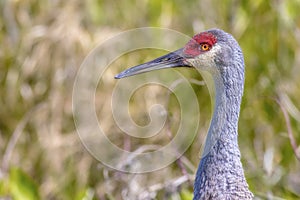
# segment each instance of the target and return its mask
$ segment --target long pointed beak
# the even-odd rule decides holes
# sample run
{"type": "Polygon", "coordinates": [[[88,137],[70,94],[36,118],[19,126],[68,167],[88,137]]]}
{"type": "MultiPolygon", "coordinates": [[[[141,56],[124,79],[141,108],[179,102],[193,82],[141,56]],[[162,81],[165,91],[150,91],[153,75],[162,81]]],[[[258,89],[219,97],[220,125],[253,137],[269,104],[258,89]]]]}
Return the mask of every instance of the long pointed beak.
{"type": "Polygon", "coordinates": [[[170,53],[153,60],[148,62],[128,69],[122,72],[115,76],[116,79],[118,79],[143,73],[155,70],[168,68],[181,67],[192,67],[192,66],[186,59],[183,55],[182,53],[183,49],[178,50],[170,53]]]}

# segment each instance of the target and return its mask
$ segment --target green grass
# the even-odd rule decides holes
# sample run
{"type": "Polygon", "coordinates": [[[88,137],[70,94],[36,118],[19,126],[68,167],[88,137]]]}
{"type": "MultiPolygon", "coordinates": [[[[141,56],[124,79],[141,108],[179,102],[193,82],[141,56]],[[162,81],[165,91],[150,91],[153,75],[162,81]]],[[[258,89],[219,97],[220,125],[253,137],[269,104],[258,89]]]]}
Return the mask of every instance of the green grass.
{"type": "MultiPolygon", "coordinates": [[[[10,197],[14,199],[100,199],[120,199],[125,196],[129,197],[143,193],[150,195],[150,187],[155,198],[160,199],[191,199],[192,185],[186,180],[175,188],[174,183],[184,176],[181,167],[176,163],[158,171],[147,174],[128,174],[118,172],[106,167],[94,159],[85,149],[77,135],[72,113],[72,90],[76,74],[83,60],[97,44],[125,30],[139,27],[150,26],[174,29],[190,36],[208,28],[217,27],[233,34],[239,42],[244,52],[246,65],[246,82],[239,126],[239,141],[243,164],[249,185],[253,192],[262,199],[300,199],[300,162],[296,159],[289,141],[286,124],[281,110],[273,98],[279,95],[288,111],[296,141],[300,144],[299,132],[300,60],[300,31],[300,4],[299,0],[281,1],[216,1],[182,1],[107,1],[94,0],[82,1],[57,1],[18,0],[14,1],[1,1],[0,36],[0,162],[0,197],[10,197]]],[[[121,148],[129,142],[132,150],[150,143],[167,144],[169,139],[165,134],[149,141],[124,137],[114,122],[107,106],[116,82],[110,74],[97,89],[96,98],[97,111],[101,120],[105,121],[105,129],[110,131],[108,137],[121,148]]],[[[199,160],[201,146],[208,127],[211,114],[211,106],[210,97],[206,86],[193,85],[200,105],[201,115],[199,133],[192,145],[184,155],[183,165],[189,174],[193,175],[199,160]]],[[[131,115],[141,124],[146,124],[149,119],[145,107],[164,100],[167,93],[164,88],[148,88],[135,94],[130,106],[131,115]],[[152,92],[150,98],[148,92],[152,92]]],[[[143,50],[121,57],[107,73],[115,74],[128,67],[161,55],[162,51],[143,50]]],[[[179,110],[175,97],[171,96],[168,112],[173,120],[178,120],[179,110]]],[[[203,80],[195,70],[178,69],[189,79],[203,80]]],[[[172,131],[178,125],[173,122],[172,131]]]]}

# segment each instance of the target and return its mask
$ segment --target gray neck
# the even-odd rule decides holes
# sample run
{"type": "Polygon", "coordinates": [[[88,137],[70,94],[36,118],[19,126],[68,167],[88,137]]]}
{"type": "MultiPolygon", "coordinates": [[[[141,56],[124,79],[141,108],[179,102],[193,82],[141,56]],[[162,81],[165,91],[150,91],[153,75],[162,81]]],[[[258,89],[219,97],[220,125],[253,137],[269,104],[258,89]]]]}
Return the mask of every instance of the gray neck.
{"type": "Polygon", "coordinates": [[[235,62],[240,64],[222,67],[222,70],[218,70],[213,74],[216,93],[215,107],[211,124],[208,133],[203,154],[197,172],[194,189],[194,199],[252,199],[253,195],[249,190],[244,175],[244,173],[240,159],[240,152],[238,146],[238,133],[237,129],[241,100],[243,94],[244,76],[244,69],[243,62],[235,62]]]}
{"type": "Polygon", "coordinates": [[[239,153],[237,141],[238,137],[237,131],[241,100],[243,94],[244,76],[243,77],[244,71],[228,71],[231,69],[229,68],[224,72],[215,72],[214,76],[215,94],[216,92],[215,102],[215,106],[213,116],[206,140],[205,145],[204,151],[202,157],[203,157],[209,153],[211,149],[218,140],[224,143],[229,143],[234,144],[233,146],[239,153]],[[232,77],[231,75],[235,73],[240,78],[234,82],[226,77],[232,77]]]}

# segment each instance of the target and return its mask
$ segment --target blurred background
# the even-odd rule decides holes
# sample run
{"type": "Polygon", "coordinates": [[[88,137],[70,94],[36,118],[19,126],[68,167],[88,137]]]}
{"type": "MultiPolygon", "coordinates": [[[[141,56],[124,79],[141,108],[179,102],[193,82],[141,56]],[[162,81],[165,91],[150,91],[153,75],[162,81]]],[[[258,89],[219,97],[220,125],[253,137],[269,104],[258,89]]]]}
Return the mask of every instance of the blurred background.
{"type": "MultiPolygon", "coordinates": [[[[167,1],[149,0],[108,1],[104,0],[71,1],[55,0],[5,0],[0,2],[1,17],[0,22],[0,103],[0,199],[166,199],[192,199],[193,178],[201,153],[201,148],[211,119],[211,102],[208,90],[201,76],[193,70],[179,69],[192,83],[198,97],[201,114],[199,133],[191,146],[181,159],[164,169],[146,174],[130,174],[118,172],[103,165],[92,157],[81,143],[74,124],[72,112],[72,90],[76,74],[83,60],[96,45],[123,31],[144,26],[170,28],[190,36],[210,28],[217,27],[233,34],[240,44],[244,52],[246,65],[246,82],[239,124],[239,144],[242,155],[242,160],[249,186],[256,196],[261,199],[300,199],[300,163],[296,158],[287,132],[288,128],[283,113],[275,99],[280,99],[281,103],[288,115],[296,144],[300,145],[300,78],[300,0],[272,0],[268,1],[258,0],[249,1],[229,0],[220,1],[214,0],[167,1]]],[[[98,113],[105,125],[109,138],[117,145],[128,150],[135,150],[148,143],[167,144],[176,128],[176,123],[166,128],[170,133],[148,140],[140,140],[124,136],[116,126],[107,107],[115,82],[113,75],[130,66],[147,61],[166,52],[151,49],[138,51],[131,55],[126,55],[115,62],[97,90],[97,95],[101,96],[96,103],[98,113]]],[[[145,108],[156,102],[166,102],[167,90],[157,86],[150,86],[136,92],[130,105],[130,111],[133,118],[139,125],[147,124],[149,117],[145,108]]],[[[176,98],[171,96],[167,103],[170,121],[177,120],[180,115],[176,98]]]]}

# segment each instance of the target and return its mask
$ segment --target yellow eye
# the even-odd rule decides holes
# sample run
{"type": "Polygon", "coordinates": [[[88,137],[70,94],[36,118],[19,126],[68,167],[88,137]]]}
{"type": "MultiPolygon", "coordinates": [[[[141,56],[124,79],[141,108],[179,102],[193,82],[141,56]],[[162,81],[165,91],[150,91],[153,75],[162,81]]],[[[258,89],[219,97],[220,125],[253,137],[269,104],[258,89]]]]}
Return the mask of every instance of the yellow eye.
{"type": "Polygon", "coordinates": [[[201,50],[203,51],[207,51],[211,48],[210,47],[208,44],[204,43],[205,44],[201,44],[201,50]]]}

